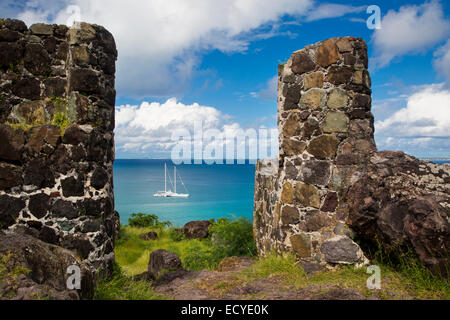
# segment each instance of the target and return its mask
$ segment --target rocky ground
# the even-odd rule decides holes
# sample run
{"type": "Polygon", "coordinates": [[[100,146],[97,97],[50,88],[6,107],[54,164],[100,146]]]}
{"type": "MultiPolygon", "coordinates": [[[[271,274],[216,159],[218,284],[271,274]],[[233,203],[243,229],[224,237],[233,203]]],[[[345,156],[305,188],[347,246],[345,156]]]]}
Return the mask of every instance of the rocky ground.
{"type": "MultiPolygon", "coordinates": [[[[239,300],[243,299],[268,300],[379,300],[450,299],[449,283],[432,275],[417,259],[405,260],[404,264],[394,266],[380,256],[369,263],[380,266],[380,289],[369,289],[366,284],[370,276],[367,272],[367,266],[319,264],[313,259],[300,259],[292,253],[278,254],[272,253],[259,257],[225,257],[219,264],[201,263],[197,262],[192,264],[193,260],[208,262],[208,250],[218,248],[208,247],[209,239],[197,239],[171,240],[169,229],[163,232],[159,230],[155,240],[142,240],[150,235],[155,238],[151,228],[132,228],[126,227],[122,230],[124,238],[117,247],[117,260],[127,278],[132,275],[135,283],[150,290],[149,294],[137,299],[151,299],[156,298],[180,300],[192,299],[197,300],[239,300]],[[185,250],[192,245],[191,240],[198,245],[194,253],[185,250]],[[130,252],[134,252],[135,257],[130,260],[130,252]]],[[[184,234],[188,232],[203,235],[209,232],[198,232],[209,227],[192,221],[188,227],[178,230],[184,234]]],[[[106,295],[106,298],[124,297],[120,292],[115,296],[106,295]]]]}
{"type": "MultiPolygon", "coordinates": [[[[239,300],[244,299],[267,300],[380,300],[381,296],[366,290],[361,290],[329,284],[311,284],[298,289],[295,284],[289,284],[283,276],[271,276],[263,278],[249,280],[242,276],[245,269],[255,264],[255,260],[248,258],[241,258],[231,257],[224,260],[215,271],[206,270],[198,271],[177,271],[166,273],[153,283],[155,292],[164,295],[169,299],[182,300],[194,299],[199,300],[239,300]]],[[[397,292],[391,292],[391,299],[412,299],[413,297],[406,294],[402,295],[397,292]]]]}
{"type": "Polygon", "coordinates": [[[4,233],[0,231],[0,300],[8,299],[17,300],[67,300],[92,299],[95,285],[93,275],[84,263],[73,252],[58,246],[46,243],[31,236],[24,233],[4,233]],[[66,271],[68,267],[74,265],[79,266],[81,273],[81,290],[67,290],[66,281],[67,276],[66,271]]]}

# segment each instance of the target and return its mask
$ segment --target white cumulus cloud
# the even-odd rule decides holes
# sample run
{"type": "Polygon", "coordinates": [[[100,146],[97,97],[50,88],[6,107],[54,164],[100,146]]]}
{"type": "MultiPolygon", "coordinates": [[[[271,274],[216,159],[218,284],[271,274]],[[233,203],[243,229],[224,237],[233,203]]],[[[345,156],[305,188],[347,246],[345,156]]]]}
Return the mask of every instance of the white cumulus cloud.
{"type": "Polygon", "coordinates": [[[250,95],[255,98],[262,98],[264,99],[276,101],[277,93],[278,80],[278,76],[276,75],[268,80],[267,80],[265,88],[257,92],[250,92],[250,95]]]}
{"type": "Polygon", "coordinates": [[[398,11],[390,10],[382,19],[381,24],[382,28],[375,31],[372,40],[375,46],[376,58],[374,62],[376,66],[381,67],[385,66],[391,62],[395,57],[410,53],[425,52],[440,42],[448,38],[450,34],[450,20],[445,17],[443,12],[442,5],[437,1],[430,1],[418,6],[414,5],[410,5],[402,6],[398,11]]]}
{"type": "Polygon", "coordinates": [[[437,50],[434,55],[435,57],[434,64],[436,71],[440,74],[445,77],[446,81],[446,87],[450,89],[450,40],[448,40],[446,44],[437,50]]]}
{"type": "MultiPolygon", "coordinates": [[[[268,136],[260,135],[259,128],[242,128],[238,123],[230,121],[229,117],[213,107],[200,105],[196,103],[189,105],[179,102],[174,97],[163,103],[153,102],[144,102],[139,105],[124,105],[116,107],[116,120],[115,137],[117,157],[135,157],[170,156],[172,149],[178,142],[172,135],[176,132],[186,132],[191,139],[197,136],[196,126],[201,125],[203,136],[198,140],[189,143],[202,145],[202,149],[211,149],[216,146],[222,150],[226,145],[227,141],[234,140],[237,147],[247,143],[247,152],[254,147],[267,145],[270,150],[277,150],[278,136],[276,129],[262,128],[268,136]],[[214,135],[218,140],[210,139],[209,134],[214,135]],[[246,140],[237,140],[246,136],[246,140]]],[[[245,158],[245,154],[236,154],[236,158],[245,158]]],[[[223,156],[234,158],[235,154],[230,155],[225,152],[223,156]]]]}
{"type": "Polygon", "coordinates": [[[200,60],[200,55],[206,50],[219,50],[225,52],[237,52],[246,50],[251,40],[276,35],[268,26],[277,24],[284,15],[299,16],[308,11],[313,5],[313,0],[231,0],[227,1],[217,0],[153,0],[149,1],[135,0],[122,1],[118,0],[53,0],[48,3],[42,0],[35,0],[26,5],[18,18],[24,19],[28,24],[45,21],[65,24],[71,14],[66,12],[67,5],[78,5],[81,10],[81,20],[105,26],[115,37],[119,53],[117,76],[117,86],[119,93],[136,97],[153,96],[175,96],[184,90],[200,60]]]}
{"type": "Polygon", "coordinates": [[[420,91],[413,94],[408,98],[406,107],[396,111],[393,115],[382,121],[375,122],[376,134],[384,136],[388,136],[392,138],[399,137],[435,138],[450,137],[450,91],[444,88],[443,84],[436,84],[425,87],[420,91]]]}
{"type": "Polygon", "coordinates": [[[355,6],[338,4],[326,3],[328,4],[323,4],[311,10],[306,16],[306,21],[313,21],[323,19],[340,17],[348,14],[355,13],[359,13],[365,10],[368,6],[355,6]]]}

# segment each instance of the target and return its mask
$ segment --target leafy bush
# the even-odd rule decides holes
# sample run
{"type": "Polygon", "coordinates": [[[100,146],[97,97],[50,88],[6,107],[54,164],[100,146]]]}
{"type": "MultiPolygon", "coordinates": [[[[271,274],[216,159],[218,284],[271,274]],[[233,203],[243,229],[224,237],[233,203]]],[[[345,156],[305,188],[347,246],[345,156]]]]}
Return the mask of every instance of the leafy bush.
{"type": "Polygon", "coordinates": [[[181,232],[176,231],[174,228],[170,228],[168,231],[168,235],[171,240],[175,242],[180,242],[178,241],[186,240],[186,239],[185,235],[181,232]]]}
{"type": "Polygon", "coordinates": [[[211,237],[209,239],[197,240],[190,240],[185,249],[183,257],[183,266],[189,270],[215,269],[222,259],[226,257],[237,256],[253,256],[257,253],[253,237],[252,223],[246,219],[241,217],[237,219],[222,218],[211,225],[210,230],[211,237]]]}
{"type": "MultiPolygon", "coordinates": [[[[219,263],[221,259],[215,252],[213,247],[207,246],[202,245],[199,240],[190,240],[186,246],[184,255],[183,260],[183,267],[188,270],[193,270],[214,269],[219,263]]],[[[203,242],[209,240],[202,240],[203,242]]]]}
{"type": "Polygon", "coordinates": [[[141,213],[134,213],[129,220],[129,225],[121,227],[118,240],[115,247],[116,260],[127,274],[132,275],[139,274],[146,270],[150,253],[157,249],[165,249],[177,253],[182,261],[184,268],[191,270],[215,269],[223,258],[231,256],[252,256],[256,253],[251,222],[244,218],[234,219],[220,219],[212,224],[210,228],[211,237],[204,239],[188,239],[181,233],[176,231],[174,227],[166,227],[170,223],[160,222],[156,215],[148,215],[141,213]],[[158,239],[151,241],[145,241],[139,238],[139,235],[149,231],[157,231],[158,239]]]}
{"type": "Polygon", "coordinates": [[[153,214],[136,213],[132,213],[129,219],[128,220],[128,224],[133,227],[138,227],[142,228],[149,227],[160,227],[158,228],[168,227],[172,225],[171,222],[167,221],[162,221],[164,222],[159,221],[159,217],[157,215],[153,214]]]}
{"type": "Polygon", "coordinates": [[[252,222],[243,217],[236,219],[221,218],[209,228],[212,235],[212,243],[218,253],[219,254],[224,257],[233,256],[254,256],[256,253],[256,248],[253,236],[253,229],[252,222]]]}

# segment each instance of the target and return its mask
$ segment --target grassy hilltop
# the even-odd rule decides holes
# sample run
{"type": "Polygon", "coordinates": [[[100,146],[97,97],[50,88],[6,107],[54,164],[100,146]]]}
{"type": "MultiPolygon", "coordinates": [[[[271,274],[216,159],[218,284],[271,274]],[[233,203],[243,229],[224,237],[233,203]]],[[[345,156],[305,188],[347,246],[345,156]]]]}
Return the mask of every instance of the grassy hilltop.
{"type": "MultiPolygon", "coordinates": [[[[434,276],[411,256],[405,255],[400,261],[392,262],[380,251],[373,255],[372,264],[380,265],[382,290],[369,290],[366,286],[368,275],[365,267],[357,269],[351,266],[338,266],[332,271],[321,271],[308,275],[299,264],[294,255],[273,253],[265,257],[257,257],[253,238],[251,222],[243,218],[235,219],[220,219],[211,225],[209,238],[203,239],[188,239],[168,222],[161,222],[156,215],[135,214],[131,217],[127,226],[121,226],[120,235],[115,247],[116,261],[115,272],[110,278],[101,280],[96,290],[96,299],[133,299],[138,300],[161,299],[172,299],[173,297],[155,292],[149,281],[133,280],[133,277],[147,271],[150,252],[159,249],[165,249],[176,253],[180,258],[185,269],[193,271],[206,270],[211,271],[211,278],[196,280],[195,285],[216,299],[226,296],[240,288],[257,287],[264,292],[269,286],[271,291],[278,290],[287,298],[302,291],[306,297],[326,294],[338,288],[357,291],[363,297],[375,297],[379,299],[450,299],[450,285],[448,281],[434,276]],[[220,262],[226,257],[249,257],[253,262],[248,266],[237,271],[222,273],[224,264],[220,262]],[[158,233],[157,240],[143,240],[138,236],[151,231],[158,233]],[[268,286],[263,283],[270,282],[268,286]]],[[[262,292],[256,293],[251,291],[240,294],[237,298],[250,299],[262,299],[269,294],[262,292]]],[[[225,264],[233,260],[229,258],[224,260],[225,264]]]]}

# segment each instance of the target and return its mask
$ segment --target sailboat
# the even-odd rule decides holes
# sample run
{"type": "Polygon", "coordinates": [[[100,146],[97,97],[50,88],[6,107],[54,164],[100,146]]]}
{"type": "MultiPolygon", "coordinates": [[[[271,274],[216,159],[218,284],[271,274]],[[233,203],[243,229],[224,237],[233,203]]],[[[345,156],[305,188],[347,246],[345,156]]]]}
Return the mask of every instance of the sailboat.
{"type": "MultiPolygon", "coordinates": [[[[185,198],[190,197],[188,193],[177,193],[177,177],[176,168],[174,165],[174,185],[172,185],[174,188],[174,192],[170,191],[172,190],[167,190],[167,167],[165,162],[164,167],[164,191],[159,191],[157,192],[152,196],[157,197],[176,197],[185,198]]],[[[178,175],[183,186],[186,192],[187,192],[187,189],[184,184],[181,178],[182,177],[178,175]]],[[[168,174],[171,185],[172,183],[170,176],[168,174]]]]}

